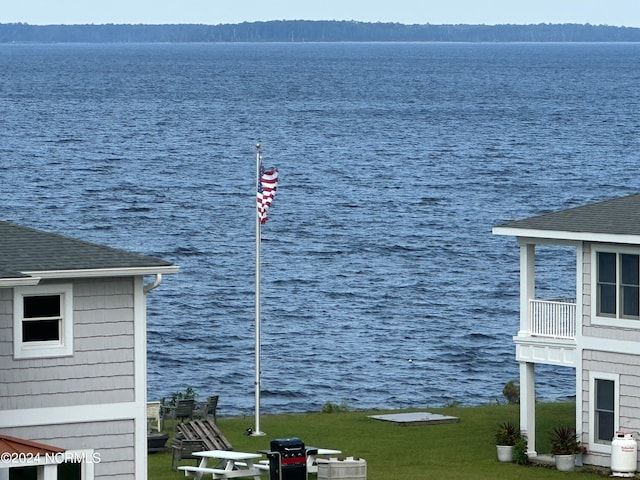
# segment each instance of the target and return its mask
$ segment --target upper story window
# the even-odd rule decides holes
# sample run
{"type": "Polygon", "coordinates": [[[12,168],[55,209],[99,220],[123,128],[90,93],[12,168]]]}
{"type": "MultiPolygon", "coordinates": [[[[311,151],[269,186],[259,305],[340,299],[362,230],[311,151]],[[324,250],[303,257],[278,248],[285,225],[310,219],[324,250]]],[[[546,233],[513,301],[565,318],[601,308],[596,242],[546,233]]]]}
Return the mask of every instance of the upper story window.
{"type": "Polygon", "coordinates": [[[603,317],[635,320],[640,319],[640,256],[636,254],[607,252],[597,252],[597,297],[596,301],[597,315],[603,317]]]}
{"type": "Polygon", "coordinates": [[[68,284],[39,286],[19,287],[14,288],[14,358],[33,358],[63,356],[71,355],[73,351],[72,286],[68,284]]]}
{"type": "Polygon", "coordinates": [[[50,341],[60,342],[63,328],[61,310],[63,299],[61,295],[24,295],[23,302],[22,341],[27,342],[50,341]]]}

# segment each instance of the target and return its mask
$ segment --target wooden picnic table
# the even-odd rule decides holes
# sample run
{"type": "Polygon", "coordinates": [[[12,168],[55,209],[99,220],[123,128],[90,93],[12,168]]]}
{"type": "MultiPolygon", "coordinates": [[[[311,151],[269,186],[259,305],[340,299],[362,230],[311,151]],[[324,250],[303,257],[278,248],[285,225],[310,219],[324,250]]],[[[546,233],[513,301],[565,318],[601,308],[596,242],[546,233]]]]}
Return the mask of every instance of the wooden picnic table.
{"type": "Polygon", "coordinates": [[[182,466],[177,469],[184,471],[185,475],[192,476],[197,480],[200,480],[206,474],[211,474],[213,479],[223,479],[245,477],[252,477],[256,480],[260,480],[260,475],[264,467],[253,463],[254,460],[261,458],[261,454],[222,450],[208,450],[210,451],[194,452],[193,455],[202,458],[198,466],[182,466]],[[222,460],[224,464],[224,468],[212,468],[207,465],[210,459],[222,460]]]}

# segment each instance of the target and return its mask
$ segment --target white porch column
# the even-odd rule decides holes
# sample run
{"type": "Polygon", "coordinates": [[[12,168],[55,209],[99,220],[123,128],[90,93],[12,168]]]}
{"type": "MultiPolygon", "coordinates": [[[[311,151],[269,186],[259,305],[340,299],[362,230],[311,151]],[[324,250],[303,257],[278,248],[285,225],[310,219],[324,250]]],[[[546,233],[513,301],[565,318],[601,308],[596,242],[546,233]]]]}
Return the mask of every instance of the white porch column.
{"type": "Polygon", "coordinates": [[[592,280],[591,275],[593,271],[589,263],[585,269],[585,264],[584,255],[590,255],[590,247],[581,242],[576,248],[576,330],[575,334],[576,346],[575,364],[576,378],[576,397],[575,426],[577,435],[584,443],[588,443],[588,439],[583,438],[583,420],[582,416],[583,412],[583,336],[582,332],[584,311],[584,300],[590,297],[590,285],[592,280]]]}
{"type": "Polygon", "coordinates": [[[58,478],[57,473],[57,469],[58,465],[56,463],[52,465],[47,465],[41,466],[37,468],[37,480],[57,480],[58,478]]]}
{"type": "MultiPolygon", "coordinates": [[[[536,424],[535,419],[536,415],[535,394],[535,363],[520,362],[520,430],[528,439],[528,454],[533,457],[537,455],[535,432],[536,424]]],[[[519,336],[530,336],[531,332],[530,310],[529,301],[535,298],[535,244],[524,243],[520,245],[520,327],[519,336]]]]}
{"type": "Polygon", "coordinates": [[[520,244],[520,330],[518,335],[530,336],[531,329],[529,301],[535,298],[535,244],[520,244]]]}
{"type": "Polygon", "coordinates": [[[93,461],[87,462],[83,462],[81,465],[81,480],[94,480],[94,452],[92,449],[90,454],[93,461]]]}
{"type": "Polygon", "coordinates": [[[527,452],[530,457],[537,457],[536,444],[536,436],[535,431],[536,427],[535,380],[535,363],[520,362],[520,425],[521,433],[527,437],[528,448],[527,452]]]}
{"type": "Polygon", "coordinates": [[[9,468],[0,468],[0,480],[9,480],[9,468]]]}

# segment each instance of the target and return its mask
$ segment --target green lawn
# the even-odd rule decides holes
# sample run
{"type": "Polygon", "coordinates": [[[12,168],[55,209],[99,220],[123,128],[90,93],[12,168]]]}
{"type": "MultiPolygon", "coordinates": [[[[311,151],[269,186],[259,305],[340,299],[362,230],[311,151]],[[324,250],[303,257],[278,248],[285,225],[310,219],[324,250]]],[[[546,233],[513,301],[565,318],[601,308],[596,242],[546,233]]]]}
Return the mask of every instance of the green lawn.
{"type": "MultiPolygon", "coordinates": [[[[269,448],[270,439],[299,437],[308,445],[342,450],[343,455],[360,457],[367,461],[368,480],[387,480],[391,479],[422,480],[426,478],[449,479],[540,479],[551,478],[598,479],[599,475],[585,471],[559,472],[551,468],[536,466],[522,466],[497,462],[493,437],[497,425],[509,419],[517,425],[519,421],[518,405],[489,405],[480,407],[429,408],[421,410],[459,417],[460,423],[422,426],[401,426],[368,418],[368,415],[388,412],[361,412],[317,413],[265,416],[261,417],[261,428],[267,435],[263,437],[244,436],[245,429],[253,426],[254,418],[218,418],[218,426],[236,450],[250,452],[269,448]]],[[[575,425],[575,403],[550,403],[538,405],[537,415],[538,427],[538,452],[548,452],[547,434],[557,425],[575,425]]],[[[170,471],[170,454],[149,455],[149,479],[162,480],[185,478],[183,473],[170,471]]]]}

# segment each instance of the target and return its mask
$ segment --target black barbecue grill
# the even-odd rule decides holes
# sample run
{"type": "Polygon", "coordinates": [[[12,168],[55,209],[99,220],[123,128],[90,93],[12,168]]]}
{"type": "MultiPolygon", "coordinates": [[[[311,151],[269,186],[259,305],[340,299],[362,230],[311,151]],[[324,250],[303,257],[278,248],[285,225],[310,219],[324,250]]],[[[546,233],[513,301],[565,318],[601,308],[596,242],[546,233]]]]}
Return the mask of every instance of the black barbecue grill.
{"type": "Polygon", "coordinates": [[[307,480],[307,455],[315,452],[306,449],[303,441],[298,438],[290,438],[286,439],[275,439],[270,442],[270,451],[265,453],[269,459],[270,471],[270,480],[307,480]]]}

